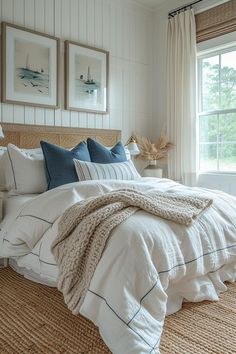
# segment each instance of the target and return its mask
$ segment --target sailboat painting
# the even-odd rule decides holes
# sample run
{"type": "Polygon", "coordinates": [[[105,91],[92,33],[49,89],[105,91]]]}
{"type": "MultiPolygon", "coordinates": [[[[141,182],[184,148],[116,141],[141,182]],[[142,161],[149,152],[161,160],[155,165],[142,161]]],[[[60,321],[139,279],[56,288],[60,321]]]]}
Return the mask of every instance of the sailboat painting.
{"type": "Polygon", "coordinates": [[[60,81],[59,77],[60,69],[60,41],[58,38],[4,22],[2,22],[2,36],[3,40],[2,45],[2,101],[8,103],[36,106],[47,108],[59,108],[60,81]]]}
{"type": "Polygon", "coordinates": [[[49,57],[50,53],[49,48],[33,43],[26,41],[19,40],[15,40],[15,79],[14,81],[15,91],[29,93],[27,94],[42,95],[49,95],[50,88],[49,75],[49,57]]]}
{"type": "Polygon", "coordinates": [[[78,44],[77,42],[66,41],[66,45],[65,49],[66,53],[66,109],[105,114],[108,112],[108,69],[109,53],[103,50],[78,44]]]}
{"type": "Polygon", "coordinates": [[[101,66],[102,64],[100,60],[95,59],[80,55],[75,55],[75,70],[76,80],[75,84],[76,86],[75,95],[75,99],[79,101],[81,105],[90,107],[92,106],[96,107],[96,105],[102,103],[101,78],[101,66]]]}

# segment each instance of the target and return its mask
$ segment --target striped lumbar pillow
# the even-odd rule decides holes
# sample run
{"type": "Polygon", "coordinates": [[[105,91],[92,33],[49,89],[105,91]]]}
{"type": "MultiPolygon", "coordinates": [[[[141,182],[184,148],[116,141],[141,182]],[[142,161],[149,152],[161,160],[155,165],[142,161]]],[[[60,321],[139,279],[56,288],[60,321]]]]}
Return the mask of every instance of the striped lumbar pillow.
{"type": "Polygon", "coordinates": [[[123,180],[133,180],[140,177],[140,176],[136,169],[131,160],[119,163],[115,163],[105,164],[95,163],[73,159],[74,163],[78,177],[79,181],[90,180],[110,179],[123,180]]]}

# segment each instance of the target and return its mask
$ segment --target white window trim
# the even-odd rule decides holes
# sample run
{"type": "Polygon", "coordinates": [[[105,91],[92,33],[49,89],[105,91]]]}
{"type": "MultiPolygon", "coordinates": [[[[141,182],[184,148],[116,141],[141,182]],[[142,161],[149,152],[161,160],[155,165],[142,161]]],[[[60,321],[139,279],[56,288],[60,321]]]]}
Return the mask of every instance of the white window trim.
{"type": "Polygon", "coordinates": [[[236,32],[232,32],[225,35],[220,36],[206,41],[201,42],[197,44],[197,55],[200,56],[209,54],[213,50],[218,51],[216,50],[226,49],[233,46],[236,46],[236,32]]]}
{"type": "MultiPolygon", "coordinates": [[[[207,57],[211,54],[212,56],[216,55],[220,53],[228,52],[228,48],[232,48],[232,51],[236,49],[236,32],[233,32],[222,36],[198,43],[197,46],[197,58],[198,64],[197,68],[198,90],[197,89],[198,95],[198,107],[197,122],[197,126],[199,126],[199,117],[202,116],[217,114],[236,113],[236,109],[219,110],[207,112],[202,111],[200,108],[202,100],[201,99],[201,75],[200,60],[198,59],[203,59],[207,57]]],[[[197,162],[198,176],[202,175],[227,176],[227,175],[236,176],[236,171],[217,171],[215,170],[203,171],[199,169],[199,164],[200,154],[198,151],[197,162]]],[[[201,147],[197,135],[197,141],[198,147],[197,151],[201,147]]]]}

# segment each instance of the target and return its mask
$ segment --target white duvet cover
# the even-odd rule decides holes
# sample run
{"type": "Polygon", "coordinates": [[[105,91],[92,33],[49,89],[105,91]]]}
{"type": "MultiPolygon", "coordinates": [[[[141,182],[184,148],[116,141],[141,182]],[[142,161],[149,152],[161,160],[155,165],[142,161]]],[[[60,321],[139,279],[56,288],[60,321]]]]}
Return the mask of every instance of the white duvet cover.
{"type": "Polygon", "coordinates": [[[14,195],[10,195],[6,193],[5,194],[3,198],[3,216],[4,218],[3,223],[5,223],[6,222],[8,218],[14,218],[16,214],[17,216],[18,211],[24,204],[38,196],[38,194],[34,194],[14,195]]]}
{"type": "Polygon", "coordinates": [[[213,198],[213,205],[200,216],[192,225],[188,227],[139,211],[122,224],[115,228],[95,272],[80,313],[90,319],[97,325],[105,342],[114,354],[129,354],[158,353],[162,330],[165,316],[180,309],[183,301],[218,300],[218,294],[226,289],[223,281],[236,281],[236,198],[223,193],[195,188],[188,188],[169,180],[148,178],[144,178],[134,181],[90,181],[71,184],[49,191],[24,204],[17,216],[7,222],[0,235],[0,256],[14,258],[18,266],[30,269],[51,285],[55,285],[58,270],[49,248],[57,233],[58,222],[64,210],[76,202],[80,200],[121,188],[135,188],[142,191],[156,188],[160,191],[204,195],[213,198]]]}

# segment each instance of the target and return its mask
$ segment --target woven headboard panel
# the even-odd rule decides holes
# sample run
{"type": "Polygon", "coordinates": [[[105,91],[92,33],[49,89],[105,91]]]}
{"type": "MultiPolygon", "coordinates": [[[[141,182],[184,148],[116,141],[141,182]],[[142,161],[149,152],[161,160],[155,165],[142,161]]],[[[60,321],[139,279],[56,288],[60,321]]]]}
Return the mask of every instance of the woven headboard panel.
{"type": "Polygon", "coordinates": [[[43,140],[47,141],[51,143],[59,145],[66,148],[72,148],[81,141],[85,140],[89,137],[107,146],[112,146],[116,143],[121,139],[121,131],[119,130],[93,129],[65,127],[45,126],[32,125],[14,124],[1,123],[5,137],[0,142],[0,146],[7,146],[8,142],[14,144],[21,148],[36,148],[40,146],[40,141],[43,140]]]}

